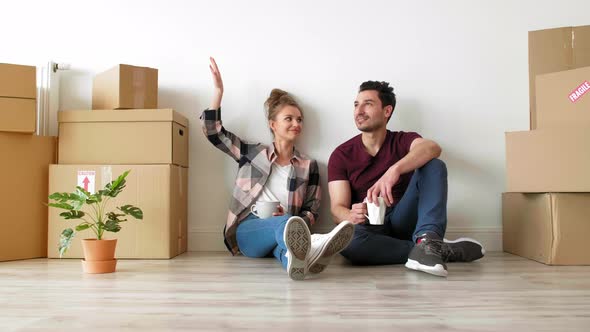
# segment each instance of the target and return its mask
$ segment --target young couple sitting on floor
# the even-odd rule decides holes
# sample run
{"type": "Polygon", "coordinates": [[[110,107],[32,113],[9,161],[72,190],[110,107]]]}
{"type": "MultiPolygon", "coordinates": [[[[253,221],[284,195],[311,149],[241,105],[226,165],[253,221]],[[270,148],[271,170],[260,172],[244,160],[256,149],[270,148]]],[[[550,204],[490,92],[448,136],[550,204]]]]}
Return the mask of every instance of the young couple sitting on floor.
{"type": "Polygon", "coordinates": [[[387,82],[368,81],[361,84],[354,105],[354,121],[361,133],[338,146],[330,156],[328,166],[328,181],[332,215],[337,226],[328,234],[310,234],[309,228],[318,218],[320,203],[320,181],[317,161],[302,154],[295,148],[295,142],[302,133],[304,116],[300,105],[285,91],[273,89],[265,103],[269,127],[273,135],[273,142],[268,145],[246,142],[222,126],[220,107],[223,93],[221,74],[215,62],[211,57],[211,68],[215,90],[210,107],[201,113],[202,131],[212,144],[235,160],[239,165],[224,231],[225,244],[232,253],[258,258],[273,255],[282,265],[292,280],[303,280],[307,275],[321,273],[329,264],[333,256],[340,253],[354,265],[404,264],[407,268],[443,277],[447,276],[447,262],[471,262],[484,256],[484,247],[474,239],[462,238],[452,242],[444,239],[447,221],[447,168],[439,158],[442,149],[434,141],[422,138],[417,132],[387,131],[386,126],[392,115],[396,102],[395,94],[387,82]],[[373,205],[386,209],[385,215],[373,224],[367,222],[368,208],[373,205]],[[256,213],[256,203],[260,212],[263,202],[275,202],[270,212],[256,213]]]}

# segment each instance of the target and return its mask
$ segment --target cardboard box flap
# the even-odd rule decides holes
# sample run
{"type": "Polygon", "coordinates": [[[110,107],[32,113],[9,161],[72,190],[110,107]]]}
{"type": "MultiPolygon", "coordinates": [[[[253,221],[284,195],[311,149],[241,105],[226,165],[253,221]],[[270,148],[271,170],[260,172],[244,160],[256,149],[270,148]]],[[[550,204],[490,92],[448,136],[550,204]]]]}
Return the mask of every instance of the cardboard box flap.
{"type": "Polygon", "coordinates": [[[575,68],[581,67],[590,66],[590,26],[581,26],[577,27],[574,27],[572,32],[573,52],[573,56],[572,63],[575,68]]]}
{"type": "Polygon", "coordinates": [[[557,245],[560,241],[559,227],[560,227],[559,223],[557,222],[559,217],[558,210],[558,198],[560,197],[549,193],[544,195],[549,198],[549,204],[546,205],[550,207],[548,212],[549,218],[547,221],[547,228],[549,228],[551,237],[550,240],[550,245],[549,249],[550,255],[549,259],[547,263],[555,262],[555,259],[557,255],[558,246],[557,245]]]}
{"type": "Polygon", "coordinates": [[[62,111],[58,112],[58,123],[79,122],[163,122],[168,121],[177,123],[184,127],[188,127],[188,119],[172,109],[137,109],[133,110],[96,110],[62,111]]]}
{"type": "Polygon", "coordinates": [[[18,65],[0,63],[0,97],[8,97],[19,98],[36,99],[36,67],[32,66],[18,65]]]}
{"type": "Polygon", "coordinates": [[[128,64],[120,64],[112,68],[113,69],[118,68],[119,72],[129,72],[133,73],[134,71],[143,70],[152,71],[156,71],[156,73],[158,69],[149,67],[139,66],[132,65],[128,64]]]}
{"type": "Polygon", "coordinates": [[[505,251],[523,256],[548,264],[550,261],[550,256],[552,245],[551,200],[550,194],[535,194],[505,193],[502,195],[503,233],[503,246],[505,251]]]}
{"type": "Polygon", "coordinates": [[[558,71],[565,67],[571,66],[572,62],[572,43],[571,39],[572,27],[564,27],[562,28],[548,29],[533,31],[529,31],[529,66],[536,69],[537,74],[558,71]]]}
{"type": "Polygon", "coordinates": [[[575,69],[540,75],[536,78],[537,129],[546,129],[564,127],[590,127],[590,66],[575,69]]]}
{"type": "Polygon", "coordinates": [[[552,193],[552,228],[553,234],[552,241],[551,264],[565,265],[588,264],[590,261],[590,254],[584,247],[590,232],[590,193],[552,193]]]}

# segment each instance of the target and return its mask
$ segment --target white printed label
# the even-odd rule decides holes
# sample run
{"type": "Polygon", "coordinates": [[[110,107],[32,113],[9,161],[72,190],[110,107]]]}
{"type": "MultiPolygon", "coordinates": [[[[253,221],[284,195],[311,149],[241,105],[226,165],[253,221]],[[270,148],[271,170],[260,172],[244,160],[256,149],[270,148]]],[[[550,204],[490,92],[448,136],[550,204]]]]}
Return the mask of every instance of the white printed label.
{"type": "Polygon", "coordinates": [[[92,194],[95,192],[95,171],[78,171],[77,176],[77,186],[84,188],[84,189],[92,194]]]}

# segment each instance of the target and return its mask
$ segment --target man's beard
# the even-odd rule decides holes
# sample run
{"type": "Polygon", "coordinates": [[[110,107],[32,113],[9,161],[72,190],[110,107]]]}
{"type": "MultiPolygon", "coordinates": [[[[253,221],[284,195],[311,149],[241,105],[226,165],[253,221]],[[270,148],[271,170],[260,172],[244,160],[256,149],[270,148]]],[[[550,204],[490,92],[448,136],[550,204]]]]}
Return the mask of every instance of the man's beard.
{"type": "Polygon", "coordinates": [[[382,124],[378,123],[374,123],[372,124],[364,125],[358,126],[360,125],[357,125],[357,129],[363,132],[367,132],[368,133],[373,132],[380,128],[382,124]]]}

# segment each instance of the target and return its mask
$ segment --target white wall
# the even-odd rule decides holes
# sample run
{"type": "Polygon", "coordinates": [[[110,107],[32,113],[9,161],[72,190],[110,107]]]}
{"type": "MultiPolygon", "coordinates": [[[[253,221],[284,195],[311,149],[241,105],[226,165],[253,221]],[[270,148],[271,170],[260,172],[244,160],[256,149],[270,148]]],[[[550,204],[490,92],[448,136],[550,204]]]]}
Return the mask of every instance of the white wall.
{"type": "Polygon", "coordinates": [[[92,76],[120,62],[159,68],[159,103],[161,107],[172,107],[190,118],[190,250],[223,250],[221,233],[236,165],[208,144],[201,134],[197,117],[208,104],[211,92],[208,58],[211,54],[217,58],[225,82],[226,94],[223,102],[225,127],[248,139],[269,142],[270,138],[264,118],[262,105],[271,88],[280,87],[294,94],[304,106],[306,117],[304,135],[297,147],[320,162],[324,197],[319,231],[330,228],[326,165],[329,155],[337,145],[358,133],[352,119],[353,103],[358,85],[365,80],[385,80],[392,83],[398,96],[398,105],[389,129],[413,130],[440,143],[449,171],[449,230],[451,237],[464,233],[477,235],[492,249],[500,249],[501,227],[500,193],[505,189],[504,131],[528,129],[528,80],[527,31],[552,27],[590,24],[590,3],[586,0],[557,2],[553,1],[296,1],[94,1],[61,1],[41,2],[20,0],[2,6],[0,63],[42,64],[51,59],[72,64],[72,70],[63,74],[61,84],[61,110],[90,108],[92,76]]]}

